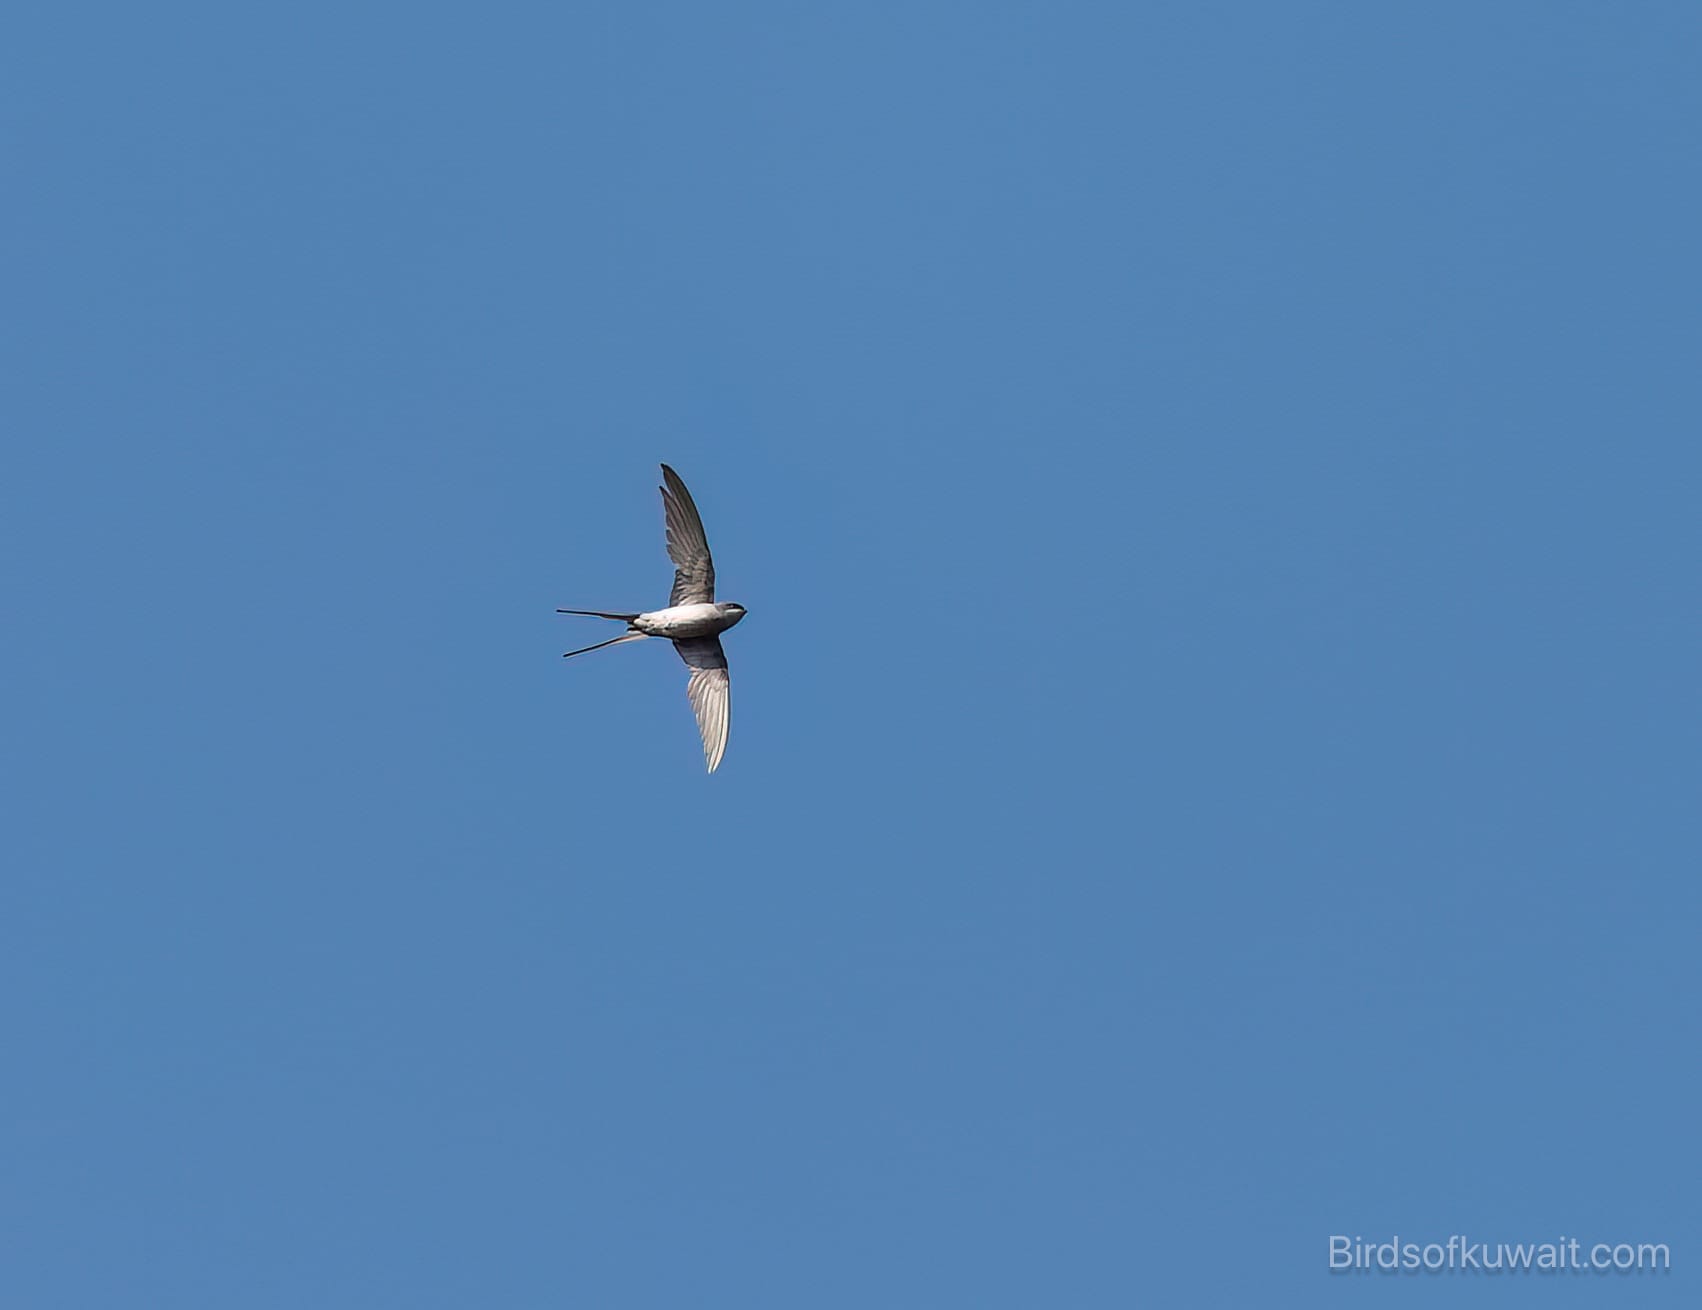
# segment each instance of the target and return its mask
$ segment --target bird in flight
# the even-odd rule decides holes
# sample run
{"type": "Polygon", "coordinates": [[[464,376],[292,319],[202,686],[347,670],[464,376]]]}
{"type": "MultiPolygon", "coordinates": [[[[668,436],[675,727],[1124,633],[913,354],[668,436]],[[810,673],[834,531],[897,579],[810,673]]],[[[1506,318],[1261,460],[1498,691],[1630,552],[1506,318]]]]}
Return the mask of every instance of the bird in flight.
{"type": "Polygon", "coordinates": [[[558,613],[598,617],[627,623],[624,635],[564,654],[569,657],[610,646],[655,637],[669,638],[690,671],[687,691],[701,733],[708,772],[714,772],[723,757],[729,730],[729,676],[719,634],[737,624],[747,613],[742,605],[715,602],[715,569],[697,508],[683,481],[673,469],[663,463],[663,498],[667,552],[676,569],[668,607],[643,614],[558,609],[558,613]]]}

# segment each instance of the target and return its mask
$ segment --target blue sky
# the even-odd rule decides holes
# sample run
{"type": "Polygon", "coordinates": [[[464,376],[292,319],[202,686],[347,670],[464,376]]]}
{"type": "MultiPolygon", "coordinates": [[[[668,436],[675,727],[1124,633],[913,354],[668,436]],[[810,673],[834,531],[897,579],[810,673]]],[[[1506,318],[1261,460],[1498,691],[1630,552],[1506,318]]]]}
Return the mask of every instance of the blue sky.
{"type": "Polygon", "coordinates": [[[1698,1292],[1699,607],[1702,16],[1689,4],[940,4],[32,7],[11,16],[0,59],[9,199],[3,213],[6,872],[0,883],[0,1301],[11,1307],[980,1307],[1180,1305],[1695,1305],[1698,1292]],[[705,777],[676,657],[658,642],[561,661],[604,630],[553,608],[654,608],[668,592],[655,465],[666,459],[693,487],[741,626],[730,635],[734,728],[722,771],[705,777]],[[1669,1242],[1672,1272],[1638,1276],[1330,1275],[1328,1237],[1437,1241],[1669,1242]]]}

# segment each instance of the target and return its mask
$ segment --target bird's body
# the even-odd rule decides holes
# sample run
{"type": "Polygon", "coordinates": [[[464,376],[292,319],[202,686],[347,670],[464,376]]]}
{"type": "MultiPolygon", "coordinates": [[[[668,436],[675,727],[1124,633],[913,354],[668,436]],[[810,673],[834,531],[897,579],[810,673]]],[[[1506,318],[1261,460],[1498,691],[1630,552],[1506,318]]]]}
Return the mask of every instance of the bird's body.
{"type": "Polygon", "coordinates": [[[728,668],[718,635],[738,623],[746,613],[741,605],[714,601],[715,574],[701,519],[684,482],[664,463],[662,489],[668,554],[677,567],[668,608],[642,613],[561,610],[557,612],[592,616],[625,622],[628,630],[621,636],[566,654],[571,656],[617,644],[659,636],[673,641],[677,652],[691,670],[687,690],[702,737],[708,771],[713,772],[721,761],[728,735],[730,707],[728,668]]]}
{"type": "Polygon", "coordinates": [[[664,637],[673,640],[714,636],[734,626],[745,614],[741,606],[701,602],[674,606],[652,612],[639,614],[629,621],[632,627],[647,636],[664,637]]]}

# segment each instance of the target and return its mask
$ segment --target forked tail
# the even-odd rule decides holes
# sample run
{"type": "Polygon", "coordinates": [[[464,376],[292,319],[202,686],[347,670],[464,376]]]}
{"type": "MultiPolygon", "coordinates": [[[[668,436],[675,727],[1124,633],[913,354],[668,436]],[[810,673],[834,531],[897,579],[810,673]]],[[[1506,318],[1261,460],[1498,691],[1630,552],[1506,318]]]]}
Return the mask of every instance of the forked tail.
{"type": "MultiPolygon", "coordinates": [[[[618,644],[645,639],[647,634],[630,629],[622,635],[587,647],[564,653],[564,658],[581,654],[618,644]]],[[[635,613],[618,613],[557,609],[559,613],[602,618],[629,623],[639,616],[635,613]]]]}

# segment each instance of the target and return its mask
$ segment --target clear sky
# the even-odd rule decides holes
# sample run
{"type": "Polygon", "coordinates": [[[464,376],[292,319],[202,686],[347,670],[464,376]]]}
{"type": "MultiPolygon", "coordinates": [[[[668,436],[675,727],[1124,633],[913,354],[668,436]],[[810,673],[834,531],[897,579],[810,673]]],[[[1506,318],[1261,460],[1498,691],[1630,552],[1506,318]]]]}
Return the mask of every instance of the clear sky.
{"type": "Polygon", "coordinates": [[[901,1310],[1181,1306],[1696,1306],[1701,1295],[1701,522],[1702,11],[1690,3],[731,3],[23,5],[1,41],[5,799],[0,911],[0,1303],[12,1310],[452,1310],[901,1310]],[[607,629],[553,608],[653,609],[668,595],[656,465],[667,460],[692,486],[741,626],[728,635],[734,710],[725,765],[705,777],[678,659],[659,641],[560,660],[607,629]],[[1333,1234],[1370,1241],[1669,1242],[1669,1274],[1330,1275],[1333,1234]]]}

